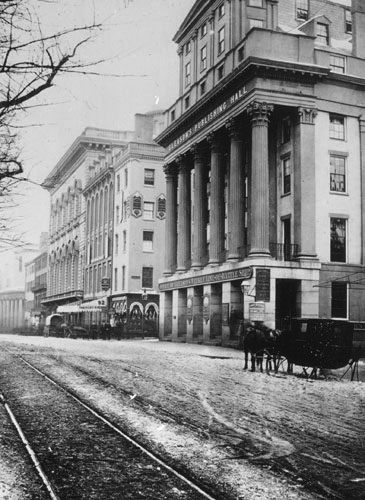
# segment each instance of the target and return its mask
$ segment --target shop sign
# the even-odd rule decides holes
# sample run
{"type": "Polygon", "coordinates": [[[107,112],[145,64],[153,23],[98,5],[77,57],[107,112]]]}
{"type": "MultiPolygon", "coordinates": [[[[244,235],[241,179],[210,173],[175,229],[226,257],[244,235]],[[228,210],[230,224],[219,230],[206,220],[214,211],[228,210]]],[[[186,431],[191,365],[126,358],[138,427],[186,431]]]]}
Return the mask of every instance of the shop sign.
{"type": "Polygon", "coordinates": [[[270,302],[270,269],[262,269],[258,268],[256,271],[256,301],[270,302]]]}
{"type": "Polygon", "coordinates": [[[186,315],[187,321],[190,323],[192,321],[193,317],[193,296],[189,295],[187,298],[187,306],[186,315]]]}
{"type": "Polygon", "coordinates": [[[210,318],[210,296],[207,294],[205,294],[203,298],[203,319],[207,324],[210,318]]]}
{"type": "Polygon", "coordinates": [[[244,86],[235,92],[227,99],[222,102],[197,122],[171,143],[170,143],[167,150],[171,151],[183,143],[200,130],[203,129],[210,123],[223,114],[237,102],[243,99],[247,93],[247,88],[244,86]]]}
{"type": "Polygon", "coordinates": [[[109,290],[110,288],[110,278],[108,277],[103,277],[101,280],[101,287],[103,291],[109,290]]]}
{"type": "Polygon", "coordinates": [[[258,321],[264,321],[265,319],[265,303],[263,302],[252,302],[254,303],[249,303],[249,319],[251,322],[258,321]]]}
{"type": "Polygon", "coordinates": [[[240,279],[243,280],[252,278],[253,271],[252,267],[244,267],[246,268],[236,269],[228,271],[219,272],[186,278],[184,279],[176,280],[163,283],[160,283],[159,288],[161,292],[175,289],[182,288],[197,286],[214,283],[227,281],[231,281],[240,279]]]}

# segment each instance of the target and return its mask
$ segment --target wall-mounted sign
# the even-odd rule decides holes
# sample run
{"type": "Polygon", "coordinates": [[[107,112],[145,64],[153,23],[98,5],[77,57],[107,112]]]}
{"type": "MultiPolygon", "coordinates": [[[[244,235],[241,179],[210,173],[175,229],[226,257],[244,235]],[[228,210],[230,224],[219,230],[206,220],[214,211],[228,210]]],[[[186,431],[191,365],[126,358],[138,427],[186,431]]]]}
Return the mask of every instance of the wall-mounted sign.
{"type": "Polygon", "coordinates": [[[255,302],[253,303],[249,303],[249,319],[251,322],[258,321],[264,321],[265,319],[265,303],[263,302],[255,302]]]}
{"type": "Polygon", "coordinates": [[[203,298],[203,318],[206,323],[209,321],[210,317],[210,298],[209,294],[205,294],[203,298]]]}
{"type": "Polygon", "coordinates": [[[226,281],[231,281],[241,279],[241,280],[248,279],[252,278],[253,271],[252,267],[247,267],[228,271],[219,272],[177,280],[167,282],[159,284],[160,291],[164,291],[201,285],[226,281]]]}
{"type": "Polygon", "coordinates": [[[243,99],[247,93],[245,85],[234,93],[227,99],[222,102],[203,117],[191,127],[169,144],[168,150],[171,151],[183,143],[200,130],[204,128],[211,122],[223,114],[229,109],[233,106],[239,101],[243,99]]]}
{"type": "Polygon", "coordinates": [[[270,269],[262,269],[258,268],[256,271],[256,301],[270,302],[270,269]]]}
{"type": "Polygon", "coordinates": [[[189,295],[187,298],[187,305],[186,314],[186,318],[189,323],[192,321],[193,317],[193,296],[189,295]]]}
{"type": "Polygon", "coordinates": [[[104,291],[109,290],[110,286],[110,278],[108,277],[103,277],[101,280],[101,289],[104,291]]]}

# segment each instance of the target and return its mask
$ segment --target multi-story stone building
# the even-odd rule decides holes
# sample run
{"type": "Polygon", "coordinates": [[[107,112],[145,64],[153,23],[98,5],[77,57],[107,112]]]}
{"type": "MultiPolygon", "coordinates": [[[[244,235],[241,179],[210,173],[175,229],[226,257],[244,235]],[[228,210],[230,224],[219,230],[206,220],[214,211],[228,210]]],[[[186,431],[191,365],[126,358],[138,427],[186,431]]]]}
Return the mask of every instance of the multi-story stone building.
{"type": "Polygon", "coordinates": [[[165,184],[163,165],[164,150],[153,142],[154,137],[164,128],[164,117],[162,112],[151,112],[151,113],[135,115],[135,136],[121,152],[115,160],[114,171],[115,175],[114,192],[114,231],[112,287],[111,295],[114,313],[114,322],[130,335],[158,334],[159,304],[158,280],[163,274],[164,238],[164,225],[166,209],[165,184]]]}
{"type": "MultiPolygon", "coordinates": [[[[49,191],[51,196],[50,236],[49,255],[49,273],[47,287],[47,295],[42,303],[52,312],[60,312],[73,315],[72,321],[76,322],[80,320],[80,304],[83,299],[84,291],[84,272],[86,253],[86,243],[85,239],[86,229],[86,206],[83,192],[90,179],[94,174],[95,162],[103,165],[109,150],[113,148],[121,148],[132,136],[130,132],[126,132],[93,128],[89,127],[78,137],[43,182],[43,187],[49,191]]],[[[112,193],[114,188],[110,185],[107,192],[112,193]]]]}
{"type": "Polygon", "coordinates": [[[285,317],[314,317],[365,320],[364,297],[365,174],[365,3],[361,0],[197,0],[174,37],[180,59],[180,91],[177,101],[166,111],[168,126],[155,140],[167,150],[165,161],[167,207],[165,277],[161,282],[161,340],[236,344],[238,319],[263,320],[271,326],[280,327],[285,317]],[[243,298],[241,288],[249,291],[243,298]]]}

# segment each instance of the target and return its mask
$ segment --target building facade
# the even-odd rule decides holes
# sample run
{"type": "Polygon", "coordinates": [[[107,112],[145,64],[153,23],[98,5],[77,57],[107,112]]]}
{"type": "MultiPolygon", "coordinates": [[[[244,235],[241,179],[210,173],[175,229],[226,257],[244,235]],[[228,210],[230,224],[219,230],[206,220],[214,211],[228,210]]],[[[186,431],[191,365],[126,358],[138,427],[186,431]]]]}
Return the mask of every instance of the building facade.
{"type": "Polygon", "coordinates": [[[69,315],[69,320],[78,324],[81,320],[80,305],[84,297],[84,271],[86,259],[86,204],[83,192],[91,177],[98,174],[95,170],[95,165],[104,165],[109,150],[116,147],[122,147],[130,137],[131,132],[125,132],[93,128],[89,127],[78,137],[43,182],[43,187],[49,191],[51,198],[49,261],[49,270],[47,286],[47,296],[42,302],[49,312],[59,312],[69,315]]]}
{"type": "Polygon", "coordinates": [[[167,214],[166,223],[165,277],[161,281],[161,340],[168,340],[238,345],[237,326],[242,318],[278,327],[289,317],[316,317],[364,320],[364,256],[365,214],[363,208],[365,192],[365,4],[360,0],[228,0],[197,0],[175,36],[180,60],[180,91],[178,99],[166,112],[168,126],[155,140],[167,150],[165,161],[167,214]]]}
{"type": "Polygon", "coordinates": [[[165,180],[163,169],[164,150],[153,142],[154,137],[164,128],[164,117],[162,112],[152,112],[145,114],[135,114],[135,137],[115,160],[113,255],[113,267],[111,284],[112,322],[122,335],[144,336],[149,335],[158,336],[159,316],[159,300],[158,279],[163,275],[164,245],[164,227],[166,211],[165,180]]]}

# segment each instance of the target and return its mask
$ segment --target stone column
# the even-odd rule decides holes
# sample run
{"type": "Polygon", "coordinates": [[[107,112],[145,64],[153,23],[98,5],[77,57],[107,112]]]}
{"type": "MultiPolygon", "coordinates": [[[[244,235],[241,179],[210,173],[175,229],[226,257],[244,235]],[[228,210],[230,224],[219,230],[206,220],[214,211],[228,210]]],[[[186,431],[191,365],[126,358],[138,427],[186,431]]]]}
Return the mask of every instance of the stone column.
{"type": "Polygon", "coordinates": [[[314,109],[308,108],[298,108],[298,119],[295,127],[294,136],[294,164],[296,168],[294,178],[294,243],[298,244],[299,248],[296,259],[301,260],[312,260],[317,258],[315,240],[315,228],[316,218],[315,214],[316,198],[315,169],[315,131],[314,120],[317,113],[314,109]]]}
{"type": "Polygon", "coordinates": [[[269,173],[268,150],[268,129],[269,117],[274,107],[268,103],[252,102],[248,109],[248,113],[251,118],[252,130],[252,153],[251,208],[252,212],[251,229],[251,244],[250,257],[270,257],[269,244],[269,173]]]}
{"type": "Polygon", "coordinates": [[[201,269],[203,266],[203,259],[207,252],[206,224],[207,204],[206,174],[205,171],[205,161],[202,147],[196,144],[192,149],[194,157],[194,171],[195,175],[194,196],[194,211],[193,234],[193,254],[192,267],[196,269],[201,269]]]}
{"type": "Polygon", "coordinates": [[[177,159],[178,167],[178,190],[179,194],[178,205],[178,227],[177,250],[177,272],[185,272],[190,266],[191,254],[191,174],[191,170],[188,164],[186,157],[181,156],[177,159]]]}
{"type": "Polygon", "coordinates": [[[243,177],[244,160],[243,157],[243,141],[238,126],[237,119],[233,118],[226,123],[230,138],[230,162],[229,185],[228,208],[228,261],[236,261],[240,260],[240,253],[242,249],[244,241],[244,200],[243,177]]]}
{"type": "Polygon", "coordinates": [[[208,135],[207,139],[211,150],[211,184],[210,207],[210,234],[209,257],[209,264],[213,266],[218,264],[223,260],[224,244],[224,168],[222,150],[216,134],[213,133],[208,135]]]}
{"type": "Polygon", "coordinates": [[[169,275],[173,274],[176,268],[177,235],[177,196],[176,173],[174,167],[171,165],[166,165],[164,168],[166,179],[166,212],[165,235],[165,269],[164,274],[169,275]]]}

